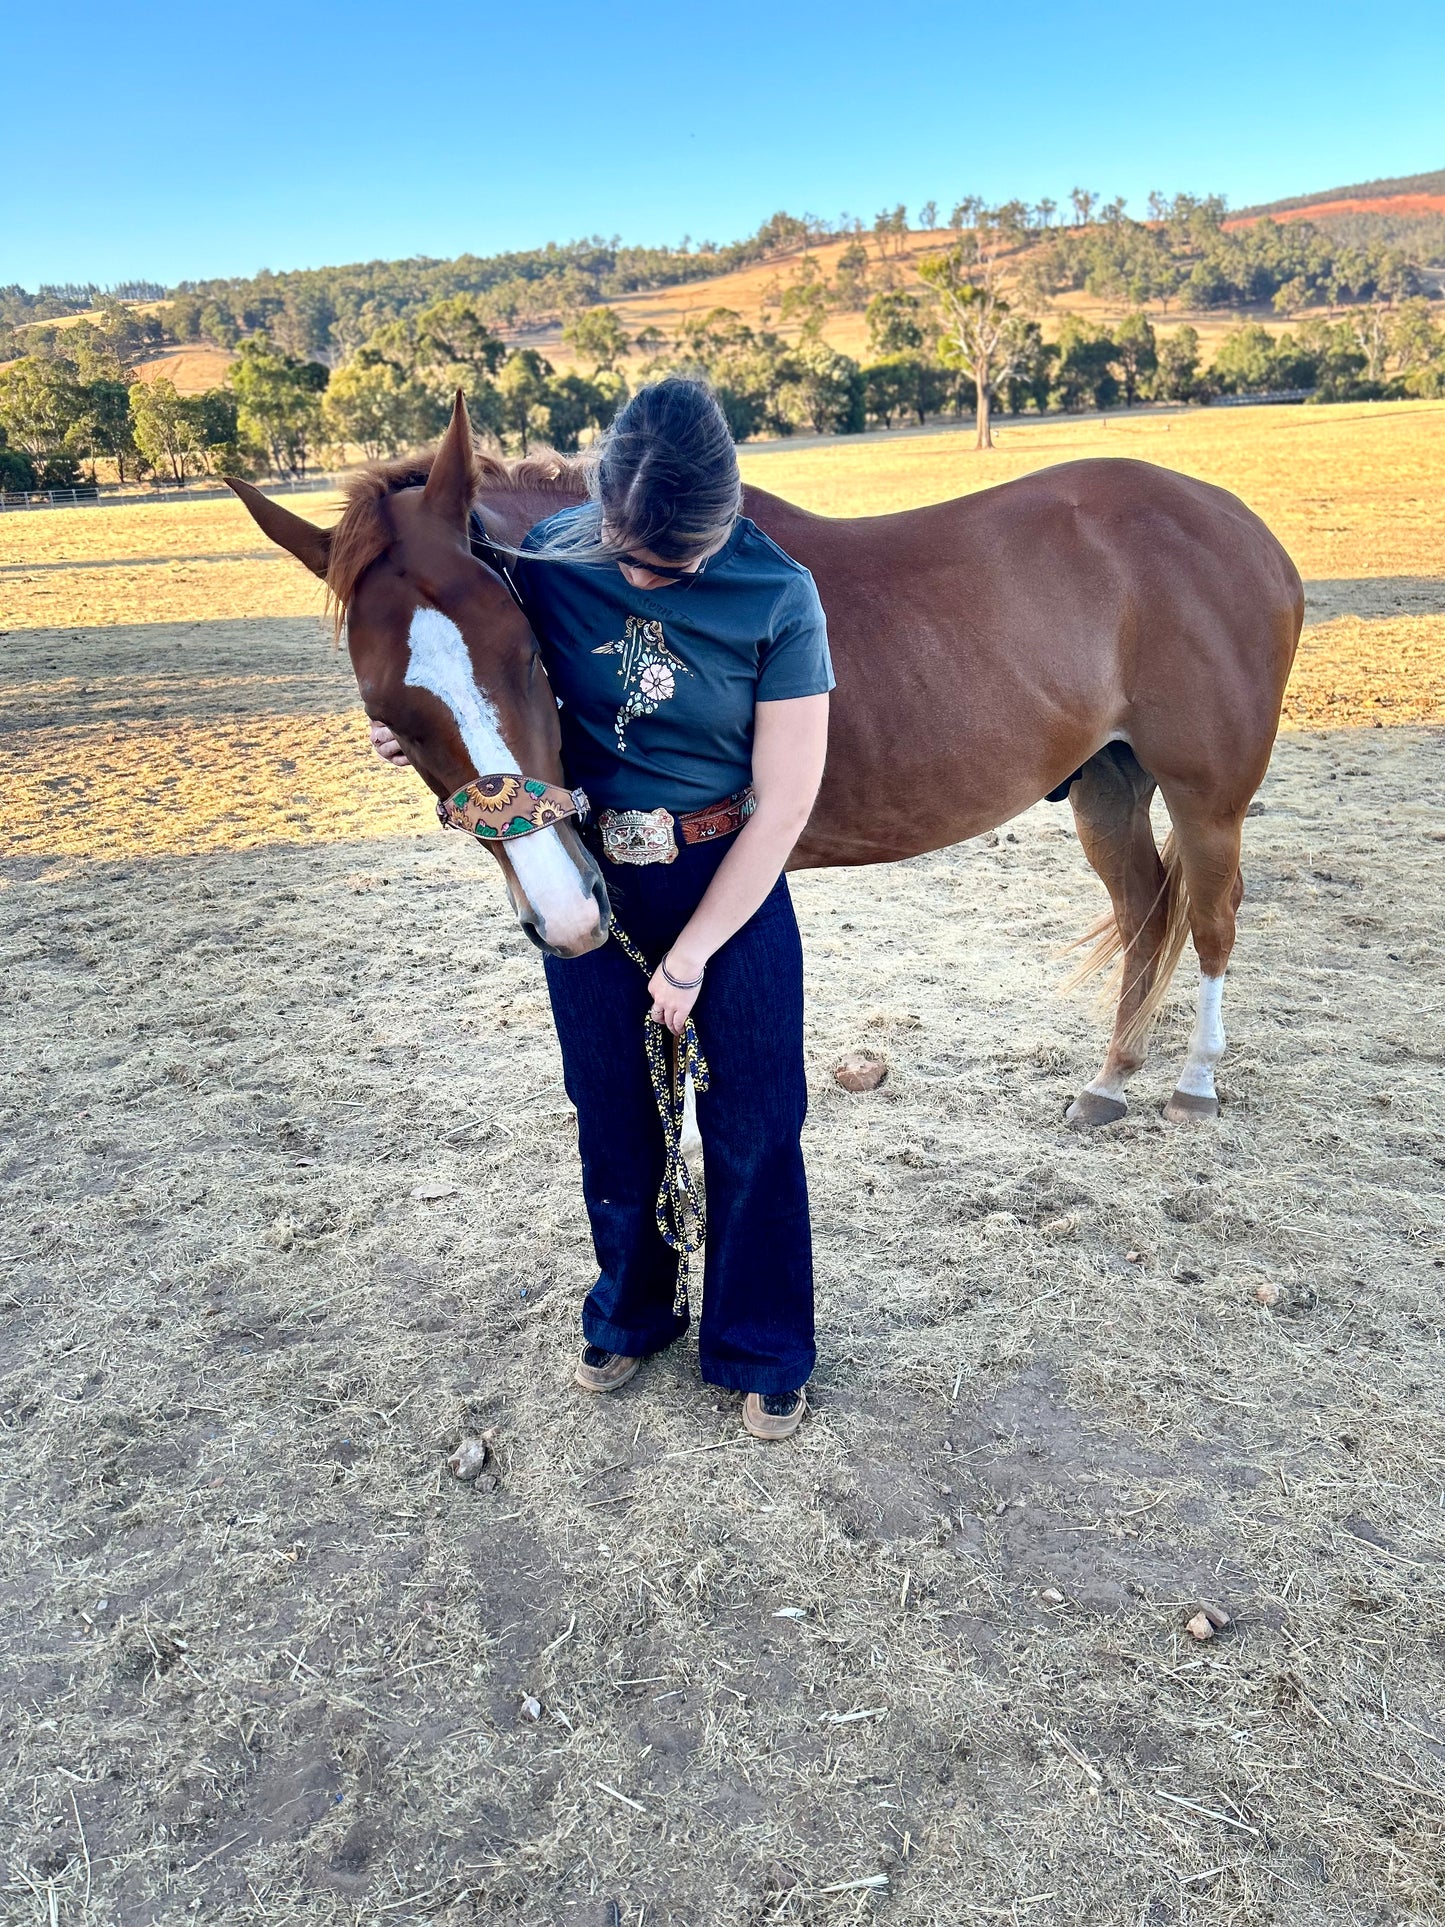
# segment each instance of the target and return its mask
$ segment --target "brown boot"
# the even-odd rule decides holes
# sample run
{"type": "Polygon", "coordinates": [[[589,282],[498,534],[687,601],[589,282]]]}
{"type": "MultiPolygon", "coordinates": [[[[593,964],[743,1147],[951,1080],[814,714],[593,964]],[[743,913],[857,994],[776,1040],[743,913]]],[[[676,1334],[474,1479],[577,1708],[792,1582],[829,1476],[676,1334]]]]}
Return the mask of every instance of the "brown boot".
{"type": "Polygon", "coordinates": [[[575,1381],[580,1388],[593,1393],[609,1393],[618,1389],[632,1378],[642,1362],[640,1358],[610,1353],[599,1347],[585,1344],[576,1370],[575,1381]]]}
{"type": "Polygon", "coordinates": [[[765,1440],[780,1440],[791,1436],[798,1428],[807,1409],[807,1402],[803,1390],[778,1394],[747,1394],[743,1408],[743,1419],[746,1430],[754,1437],[765,1440]]]}

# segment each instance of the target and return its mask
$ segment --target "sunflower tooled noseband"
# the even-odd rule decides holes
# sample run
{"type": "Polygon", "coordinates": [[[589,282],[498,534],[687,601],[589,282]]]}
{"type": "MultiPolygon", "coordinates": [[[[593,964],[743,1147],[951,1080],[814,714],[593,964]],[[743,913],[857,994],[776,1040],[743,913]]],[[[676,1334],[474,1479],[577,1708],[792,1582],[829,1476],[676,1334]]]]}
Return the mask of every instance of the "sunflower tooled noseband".
{"type": "Polygon", "coordinates": [[[479,777],[436,804],[441,826],[469,834],[483,841],[504,841],[527,836],[571,817],[585,818],[591,808],[584,792],[510,774],[479,777]]]}

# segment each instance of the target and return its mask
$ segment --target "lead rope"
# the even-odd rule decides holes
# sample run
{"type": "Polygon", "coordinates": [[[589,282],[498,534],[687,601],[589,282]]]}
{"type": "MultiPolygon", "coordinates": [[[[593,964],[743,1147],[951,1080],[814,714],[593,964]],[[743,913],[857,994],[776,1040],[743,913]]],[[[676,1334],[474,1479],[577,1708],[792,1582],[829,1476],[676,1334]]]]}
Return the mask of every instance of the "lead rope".
{"type": "MultiPolygon", "coordinates": [[[[670,1066],[664,1038],[671,1034],[649,1017],[645,1018],[645,1048],[653,1093],[663,1128],[665,1159],[663,1180],[656,1201],[656,1224],[662,1239],[677,1256],[678,1271],[673,1306],[675,1318],[687,1314],[690,1265],[693,1255],[704,1246],[706,1231],[705,1208],[682,1152],[685,1088],[689,1076],[697,1093],[709,1090],[710,1074],[691,1015],[687,1018],[681,1038],[673,1038],[670,1066]],[[687,1229],[689,1206],[694,1229],[687,1229]]],[[[650,982],[653,972],[641,950],[614,921],[610,932],[626,956],[636,963],[650,982]]]]}

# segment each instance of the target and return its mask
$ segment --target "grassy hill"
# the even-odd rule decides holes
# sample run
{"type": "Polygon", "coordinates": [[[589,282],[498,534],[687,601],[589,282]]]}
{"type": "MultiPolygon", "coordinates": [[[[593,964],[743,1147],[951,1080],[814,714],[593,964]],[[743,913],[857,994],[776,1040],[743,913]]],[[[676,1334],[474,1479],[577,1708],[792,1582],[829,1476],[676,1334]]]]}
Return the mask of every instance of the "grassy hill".
{"type": "MultiPolygon", "coordinates": [[[[770,316],[769,325],[786,338],[796,337],[801,326],[783,323],[776,318],[783,291],[796,276],[805,252],[815,258],[824,277],[834,277],[839,258],[855,237],[848,235],[789,249],[725,275],[624,295],[608,302],[632,337],[652,326],[672,340],[686,318],[720,307],[735,311],[751,326],[758,327],[770,316]]],[[[889,254],[889,267],[899,286],[917,286],[919,260],[950,245],[954,237],[948,232],[913,231],[897,238],[897,251],[889,254]]],[[[835,348],[861,358],[867,356],[867,330],[862,310],[830,314],[824,336],[835,348]]],[[[560,369],[572,366],[571,353],[562,342],[560,323],[527,332],[523,342],[541,348],[560,369]]],[[[877,248],[869,237],[870,262],[877,260],[877,248]]]]}
{"type": "MultiPolygon", "coordinates": [[[[838,259],[853,237],[843,237],[794,249],[729,274],[613,298],[608,302],[631,337],[650,327],[675,340],[684,320],[719,307],[733,310],[752,328],[768,327],[788,341],[797,339],[802,326],[777,317],[782,292],[797,276],[805,253],[811,255],[826,278],[835,276],[838,259]]],[[[1046,339],[1054,339],[1066,312],[1098,325],[1113,322],[1135,308],[1147,312],[1161,338],[1188,324],[1198,333],[1205,361],[1211,359],[1221,341],[1245,319],[1263,321],[1276,330],[1281,320],[1267,300],[1249,306],[1194,308],[1172,301],[1129,301],[1075,289],[1059,293],[1040,319],[1046,339]]],[[[952,244],[951,232],[913,230],[898,239],[882,270],[898,288],[919,289],[918,263],[952,244]]],[[[858,310],[829,313],[821,331],[829,345],[864,362],[871,358],[864,312],[858,310]]],[[[520,333],[517,344],[539,348],[561,373],[581,366],[562,338],[561,322],[552,322],[520,333]]],[[[870,273],[878,274],[878,249],[869,236],[870,273]]]]}
{"type": "MultiPolygon", "coordinates": [[[[663,368],[700,367],[717,386],[738,436],[839,433],[968,406],[941,335],[945,320],[926,276],[959,237],[929,204],[912,230],[901,205],[867,230],[774,214],[755,234],[725,246],[634,248],[617,239],[553,244],[521,254],[324,267],[158,290],[0,289],[0,363],[30,355],[49,372],[21,378],[1,425],[37,475],[76,459],[73,449],[128,461],[121,430],[105,424],[117,379],[168,380],[184,398],[225,387],[237,354],[326,364],[306,374],[309,395],[333,373],[323,420],[333,448],[381,452],[427,438],[438,389],[465,379],[491,432],[524,445],[529,433],[572,449],[610,414],[617,375],[632,387],[663,368]],[[58,453],[25,415],[24,382],[47,381],[75,418],[58,453]]],[[[1445,348],[1429,315],[1366,348],[1349,333],[1354,307],[1435,294],[1445,265],[1445,170],[1325,190],[1229,215],[1220,197],[1153,199],[1147,221],[1080,196],[1071,220],[1049,202],[988,211],[980,227],[996,235],[1009,304],[1026,319],[1006,406],[1046,409],[1108,408],[1119,394],[1165,399],[1321,385],[1336,399],[1437,393],[1445,348]],[[1283,320],[1304,316],[1314,332],[1278,341],[1283,320]],[[1135,312],[1149,316],[1155,330],[1117,330],[1135,312]],[[1155,380],[1152,340],[1168,343],[1155,380]]],[[[260,416],[238,424],[234,399],[183,416],[222,424],[205,446],[228,447],[239,432],[261,459],[260,416]]],[[[169,404],[154,391],[136,391],[137,416],[169,404]]],[[[971,225],[976,213],[963,206],[951,218],[971,225]]],[[[175,467],[176,447],[155,443],[175,467]]]]}

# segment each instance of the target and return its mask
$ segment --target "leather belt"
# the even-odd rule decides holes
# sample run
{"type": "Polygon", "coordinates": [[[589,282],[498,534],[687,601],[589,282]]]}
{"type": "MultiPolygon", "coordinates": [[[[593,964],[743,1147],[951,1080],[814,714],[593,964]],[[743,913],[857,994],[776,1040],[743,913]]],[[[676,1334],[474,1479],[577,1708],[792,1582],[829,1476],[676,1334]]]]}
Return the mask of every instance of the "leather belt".
{"type": "Polygon", "coordinates": [[[738,831],[757,807],[752,785],[717,803],[676,815],[664,809],[649,811],[603,809],[596,815],[605,856],[614,863],[636,865],[660,864],[675,861],[679,842],[696,845],[738,831]]]}

